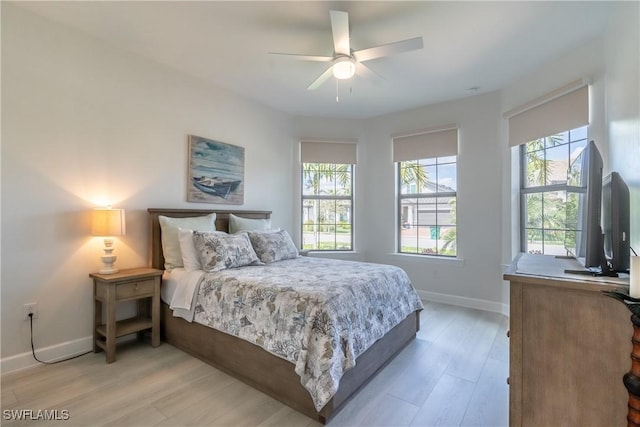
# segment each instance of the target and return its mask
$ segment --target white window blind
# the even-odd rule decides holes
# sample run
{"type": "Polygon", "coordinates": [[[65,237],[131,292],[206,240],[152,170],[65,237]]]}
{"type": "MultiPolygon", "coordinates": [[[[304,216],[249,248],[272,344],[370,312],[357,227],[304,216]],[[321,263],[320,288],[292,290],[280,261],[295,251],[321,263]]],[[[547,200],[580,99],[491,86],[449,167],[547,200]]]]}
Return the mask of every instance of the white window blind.
{"type": "Polygon", "coordinates": [[[436,128],[413,132],[409,134],[402,134],[392,135],[393,143],[393,162],[399,162],[404,161],[457,155],[458,135],[458,130],[456,125],[448,125],[436,128]]]}
{"type": "Polygon", "coordinates": [[[301,141],[300,146],[300,158],[302,163],[321,163],[344,164],[357,164],[357,144],[354,142],[341,142],[309,141],[301,141]]]}
{"type": "Polygon", "coordinates": [[[509,120],[509,146],[517,146],[541,138],[560,133],[569,129],[573,129],[588,125],[589,121],[589,104],[588,87],[582,80],[578,80],[530,102],[522,106],[504,113],[504,117],[509,120]]]}

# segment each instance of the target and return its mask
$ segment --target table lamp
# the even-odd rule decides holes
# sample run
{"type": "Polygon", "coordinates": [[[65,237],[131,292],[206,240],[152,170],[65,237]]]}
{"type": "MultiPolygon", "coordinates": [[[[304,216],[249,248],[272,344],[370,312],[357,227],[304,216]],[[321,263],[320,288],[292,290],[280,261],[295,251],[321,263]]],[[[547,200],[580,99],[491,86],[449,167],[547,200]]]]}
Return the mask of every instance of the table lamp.
{"type": "Polygon", "coordinates": [[[113,266],[117,258],[113,253],[114,236],[121,236],[125,235],[125,213],[124,209],[115,209],[108,208],[104,209],[94,209],[92,219],[92,235],[104,237],[104,255],[100,257],[104,265],[103,269],[98,271],[102,274],[112,274],[120,271],[113,266]]]}

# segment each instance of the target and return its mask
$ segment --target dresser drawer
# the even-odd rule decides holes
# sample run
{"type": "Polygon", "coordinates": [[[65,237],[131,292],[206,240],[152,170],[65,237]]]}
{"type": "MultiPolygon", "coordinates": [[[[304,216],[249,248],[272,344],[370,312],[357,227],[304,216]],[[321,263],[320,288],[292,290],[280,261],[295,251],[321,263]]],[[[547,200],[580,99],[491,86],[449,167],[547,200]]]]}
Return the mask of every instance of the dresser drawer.
{"type": "Polygon", "coordinates": [[[125,299],[134,297],[147,295],[152,297],[154,288],[154,279],[148,280],[142,280],[119,285],[116,286],[116,299],[125,299]]]}

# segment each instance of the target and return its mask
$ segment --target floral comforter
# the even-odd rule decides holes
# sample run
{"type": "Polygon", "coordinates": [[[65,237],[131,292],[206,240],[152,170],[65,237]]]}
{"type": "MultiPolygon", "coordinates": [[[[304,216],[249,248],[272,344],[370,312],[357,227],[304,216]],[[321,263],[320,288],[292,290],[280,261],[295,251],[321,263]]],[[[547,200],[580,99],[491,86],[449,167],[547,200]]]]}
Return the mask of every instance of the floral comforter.
{"type": "Polygon", "coordinates": [[[308,257],[300,257],[260,266],[247,266],[206,274],[199,288],[195,308],[195,321],[238,337],[260,346],[271,353],[295,364],[295,371],[301,378],[301,383],[310,393],[318,411],[334,396],[344,372],[355,365],[356,358],[412,312],[423,307],[404,270],[394,266],[308,257]]]}

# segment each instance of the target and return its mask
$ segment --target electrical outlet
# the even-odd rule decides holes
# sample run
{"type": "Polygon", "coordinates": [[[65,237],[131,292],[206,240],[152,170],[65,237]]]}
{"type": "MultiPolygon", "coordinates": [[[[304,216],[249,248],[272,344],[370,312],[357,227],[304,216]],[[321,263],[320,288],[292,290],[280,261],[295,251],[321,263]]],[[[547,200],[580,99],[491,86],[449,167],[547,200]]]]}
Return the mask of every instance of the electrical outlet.
{"type": "Polygon", "coordinates": [[[38,316],[37,303],[27,303],[29,304],[24,304],[23,309],[23,316],[24,320],[28,320],[30,319],[29,315],[33,313],[33,319],[37,318],[38,316]]]}

